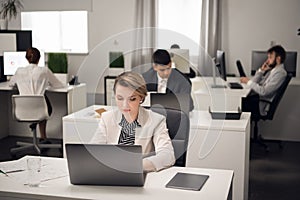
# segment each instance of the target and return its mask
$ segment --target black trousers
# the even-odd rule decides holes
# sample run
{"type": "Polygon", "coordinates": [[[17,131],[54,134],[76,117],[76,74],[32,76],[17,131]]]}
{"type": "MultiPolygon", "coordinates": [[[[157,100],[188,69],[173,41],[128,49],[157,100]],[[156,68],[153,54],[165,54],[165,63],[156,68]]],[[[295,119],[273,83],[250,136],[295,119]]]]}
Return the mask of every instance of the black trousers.
{"type": "Polygon", "coordinates": [[[46,95],[45,93],[44,95],[45,99],[48,109],[48,113],[50,117],[52,113],[52,106],[50,102],[50,101],[46,95]]]}
{"type": "Polygon", "coordinates": [[[243,98],[242,99],[242,111],[245,112],[251,112],[251,119],[258,119],[260,117],[259,100],[259,95],[257,94],[249,94],[247,97],[243,98]]]}

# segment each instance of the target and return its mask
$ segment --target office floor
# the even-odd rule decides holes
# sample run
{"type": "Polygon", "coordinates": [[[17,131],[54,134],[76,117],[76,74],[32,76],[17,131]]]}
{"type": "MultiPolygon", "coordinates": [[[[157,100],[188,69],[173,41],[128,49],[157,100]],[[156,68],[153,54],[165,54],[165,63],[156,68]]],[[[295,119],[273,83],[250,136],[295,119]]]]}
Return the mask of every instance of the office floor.
{"type": "MultiPolygon", "coordinates": [[[[278,144],[269,144],[270,150],[267,154],[263,148],[255,144],[251,145],[251,155],[249,177],[250,180],[249,185],[249,200],[265,200],[300,199],[300,192],[298,191],[300,187],[300,158],[299,154],[300,150],[300,142],[283,142],[283,149],[279,149],[278,144]]],[[[20,140],[27,141],[31,141],[31,138],[23,138],[10,136],[0,140],[0,161],[10,160],[15,159],[10,156],[9,149],[15,145],[15,142],[20,140]]],[[[48,156],[62,157],[62,152],[57,149],[51,149],[44,152],[43,155],[48,156]]],[[[61,142],[61,140],[50,140],[54,143],[61,142]]],[[[17,155],[17,158],[21,157],[23,155],[17,155]]],[[[29,154],[34,155],[34,151],[33,151],[29,154]]]]}

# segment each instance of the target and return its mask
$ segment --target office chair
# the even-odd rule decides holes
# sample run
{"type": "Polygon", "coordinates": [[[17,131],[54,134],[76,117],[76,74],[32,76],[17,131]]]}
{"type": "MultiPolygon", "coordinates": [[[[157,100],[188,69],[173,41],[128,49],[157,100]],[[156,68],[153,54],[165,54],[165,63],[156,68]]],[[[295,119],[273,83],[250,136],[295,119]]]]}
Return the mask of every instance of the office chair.
{"type": "Polygon", "coordinates": [[[17,153],[25,150],[34,148],[35,151],[39,154],[41,154],[41,149],[48,148],[62,148],[61,144],[39,144],[37,136],[36,129],[38,123],[49,118],[47,106],[44,95],[12,95],[12,112],[13,116],[17,121],[22,122],[30,123],[29,126],[33,134],[33,143],[21,142],[17,142],[18,147],[10,149],[10,151],[13,156],[17,153]]]}
{"type": "Polygon", "coordinates": [[[240,77],[246,77],[246,74],[240,60],[237,60],[236,63],[237,67],[240,77]]]}
{"type": "Polygon", "coordinates": [[[174,148],[175,156],[176,159],[175,166],[180,166],[184,167],[186,163],[186,153],[189,135],[190,125],[189,116],[185,113],[183,111],[174,109],[159,107],[151,107],[150,109],[153,111],[163,115],[166,117],[167,129],[168,127],[170,137],[172,141],[172,144],[174,148]]]}
{"type": "MultiPolygon", "coordinates": [[[[261,120],[265,121],[266,120],[272,120],[276,111],[277,108],[283,96],[290,81],[292,77],[292,74],[289,73],[286,77],[284,81],[278,90],[272,102],[268,102],[270,103],[270,107],[269,110],[265,116],[260,115],[251,119],[251,123],[252,121],[254,124],[254,129],[253,142],[256,143],[257,143],[264,147],[266,151],[269,151],[269,147],[268,146],[265,142],[271,142],[271,140],[267,140],[263,139],[258,130],[258,122],[261,120]]],[[[275,141],[279,143],[279,147],[282,148],[282,144],[281,141],[275,141]]]]}

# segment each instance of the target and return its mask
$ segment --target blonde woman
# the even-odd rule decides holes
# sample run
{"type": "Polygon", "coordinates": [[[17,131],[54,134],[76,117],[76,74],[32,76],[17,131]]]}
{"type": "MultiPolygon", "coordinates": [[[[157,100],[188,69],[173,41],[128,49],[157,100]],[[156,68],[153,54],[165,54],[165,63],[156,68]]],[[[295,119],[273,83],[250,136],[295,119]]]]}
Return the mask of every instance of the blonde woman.
{"type": "Polygon", "coordinates": [[[122,144],[125,145],[141,145],[143,153],[145,157],[143,160],[143,167],[144,171],[157,171],[172,166],[175,162],[174,150],[169,136],[165,117],[159,114],[155,113],[140,106],[143,102],[147,94],[146,84],[141,75],[133,72],[124,72],[116,78],[113,89],[115,96],[117,107],[118,109],[111,110],[102,114],[98,130],[95,134],[91,142],[92,143],[122,144]]]}

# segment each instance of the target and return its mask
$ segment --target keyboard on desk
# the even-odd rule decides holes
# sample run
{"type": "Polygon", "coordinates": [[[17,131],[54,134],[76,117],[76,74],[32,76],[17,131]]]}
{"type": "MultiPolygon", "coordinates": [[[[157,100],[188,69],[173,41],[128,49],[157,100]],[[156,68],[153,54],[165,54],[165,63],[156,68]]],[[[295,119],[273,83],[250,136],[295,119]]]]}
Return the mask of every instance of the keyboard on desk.
{"type": "Polygon", "coordinates": [[[236,82],[231,82],[228,84],[231,89],[243,89],[243,87],[240,83],[236,82]]]}

